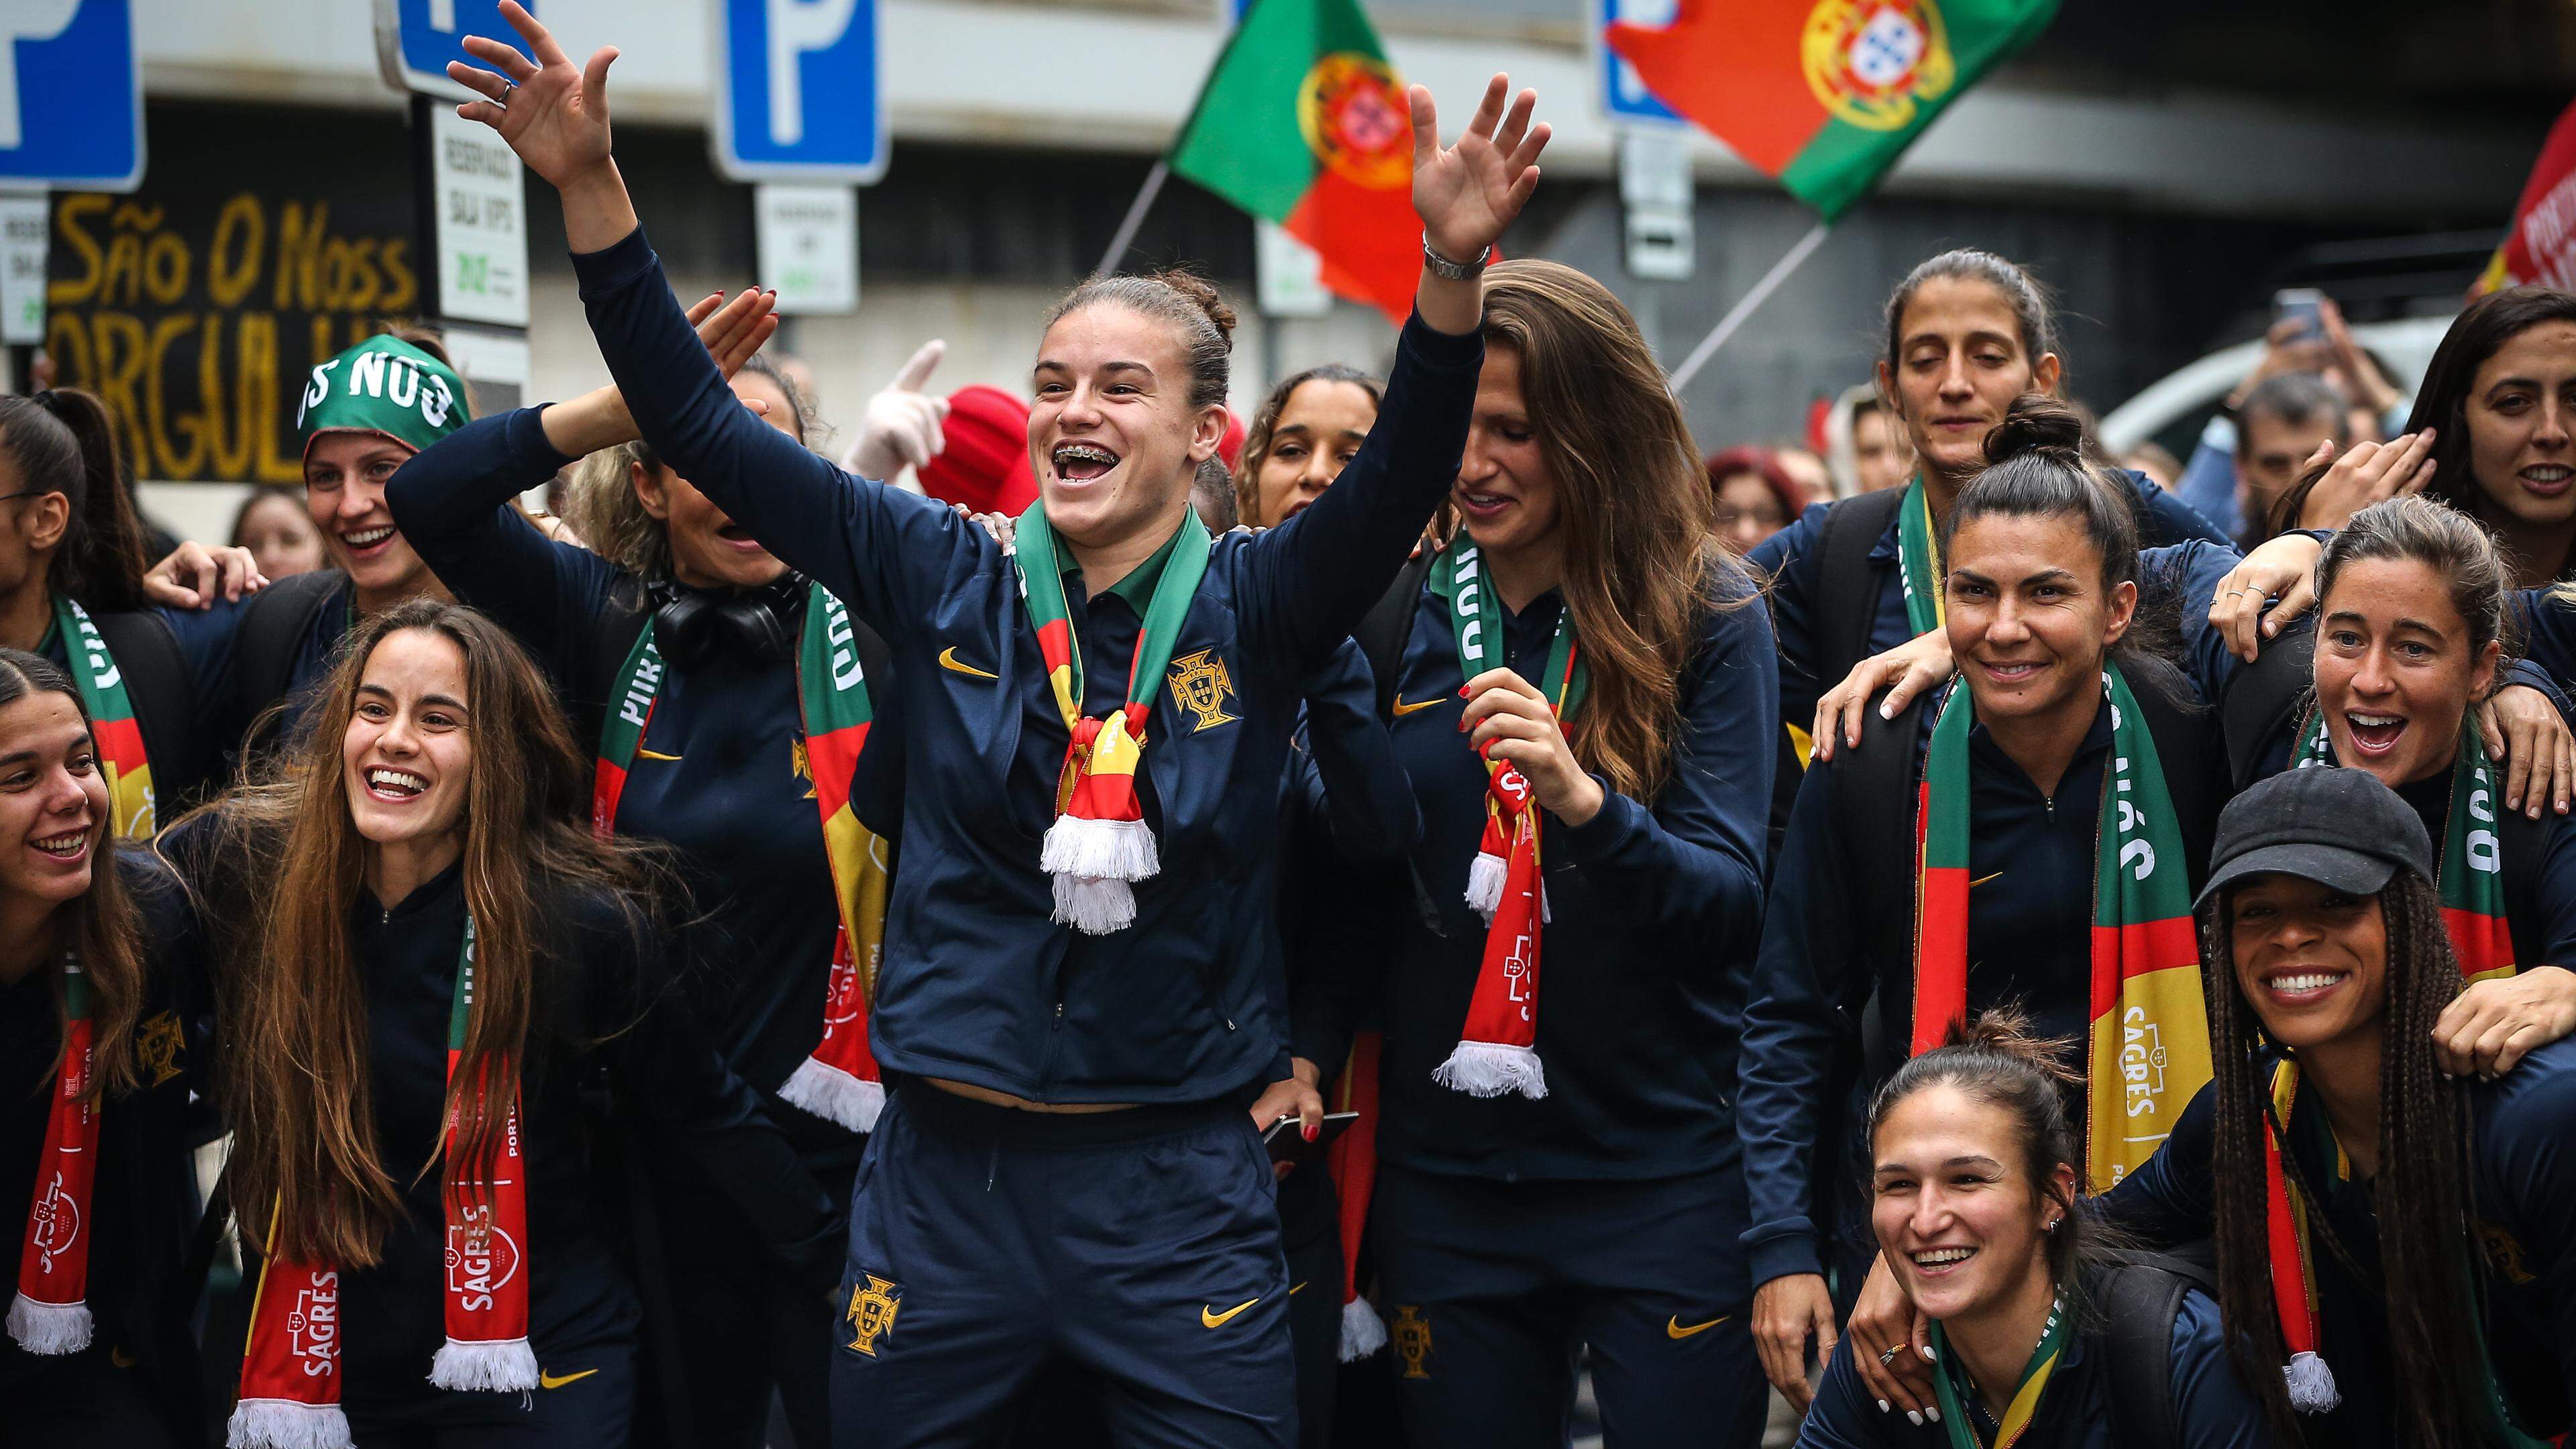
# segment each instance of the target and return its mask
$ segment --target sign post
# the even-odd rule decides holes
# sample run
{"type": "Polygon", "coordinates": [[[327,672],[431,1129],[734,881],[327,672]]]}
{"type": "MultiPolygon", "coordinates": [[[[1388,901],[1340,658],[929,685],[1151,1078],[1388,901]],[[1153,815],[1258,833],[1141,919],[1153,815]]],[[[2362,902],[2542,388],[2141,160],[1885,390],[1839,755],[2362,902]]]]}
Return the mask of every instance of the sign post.
{"type": "Polygon", "coordinates": [[[762,183],[755,188],[755,223],[759,274],[763,285],[775,290],[777,311],[797,315],[855,313],[859,303],[858,196],[852,186],[762,183]]]}
{"type": "Polygon", "coordinates": [[[721,174],[740,182],[782,181],[867,185],[881,179],[889,160],[879,12],[875,0],[722,0],[715,6],[711,136],[714,163],[721,174]]]}
{"type": "Polygon", "coordinates": [[[20,0],[0,7],[0,213],[6,252],[0,252],[0,341],[8,345],[13,379],[23,389],[31,375],[34,347],[43,336],[47,190],[51,188],[130,193],[141,184],[145,167],[142,95],[130,0],[20,0]]]}

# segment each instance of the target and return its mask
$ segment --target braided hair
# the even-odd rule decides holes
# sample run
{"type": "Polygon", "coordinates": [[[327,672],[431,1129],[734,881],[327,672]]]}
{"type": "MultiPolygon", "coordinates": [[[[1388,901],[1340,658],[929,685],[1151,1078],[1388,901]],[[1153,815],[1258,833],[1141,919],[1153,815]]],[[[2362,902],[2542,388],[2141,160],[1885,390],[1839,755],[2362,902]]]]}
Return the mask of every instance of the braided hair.
{"type": "MultiPolygon", "coordinates": [[[[2402,868],[2376,898],[2385,925],[2387,998],[2384,1006],[2377,1175],[2372,1185],[2381,1273],[2367,1273],[2321,1215],[2310,1216],[2311,1234],[2357,1283],[2378,1291],[2384,1305],[2392,1362],[2410,1366],[2393,1382],[2401,1440],[2422,1449],[2469,1449],[2483,1442],[2475,1428],[2489,1411],[2474,1297],[2463,1290],[2477,1265],[2468,1216],[2471,1129],[2467,1089],[2442,1077],[2434,1055],[2434,1025],[2462,985],[2433,883],[2402,868]]],[[[2271,1095],[2260,1020],[2237,982],[2231,924],[2235,890],[2229,889],[2201,909],[2202,958],[2225,986],[2207,993],[2214,1075],[2214,1218],[2220,1305],[2231,1356],[2283,1444],[2298,1443],[2302,1432],[2280,1367],[2288,1356],[2272,1297],[2264,1137],[2271,1095]]],[[[2307,1180],[2292,1151],[2280,1153],[2284,1175],[2310,1203],[2321,1201],[2320,1184],[2307,1180]]]]}

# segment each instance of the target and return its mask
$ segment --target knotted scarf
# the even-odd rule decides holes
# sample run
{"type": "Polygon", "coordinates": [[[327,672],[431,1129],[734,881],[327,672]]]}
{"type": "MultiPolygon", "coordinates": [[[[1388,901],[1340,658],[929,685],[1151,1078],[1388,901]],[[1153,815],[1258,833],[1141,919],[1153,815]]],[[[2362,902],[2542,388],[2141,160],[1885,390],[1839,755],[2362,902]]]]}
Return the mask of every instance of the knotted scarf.
{"type": "Polygon", "coordinates": [[[75,954],[63,957],[64,1046],[29,1208],[16,1291],[5,1322],[10,1337],[29,1354],[74,1354],[90,1345],[93,1319],[85,1300],[100,1105],[91,1098],[94,1034],[89,982],[75,954]]]}
{"type": "Polygon", "coordinates": [[[91,725],[109,792],[113,836],[121,840],[149,841],[157,828],[154,785],[142,734],[120,672],[94,620],[78,602],[57,593],[52,599],[55,635],[60,640],[91,725]]]}
{"type": "MultiPolygon", "coordinates": [[[[782,1100],[857,1132],[871,1131],[882,1109],[885,1092],[868,1041],[868,1013],[882,948],[889,886],[884,842],[857,820],[850,804],[851,785],[873,715],[848,613],[838,598],[817,583],[811,586],[800,634],[797,681],[804,738],[801,752],[819,810],[838,911],[822,1032],[818,1045],[778,1089],[782,1100]]],[[[603,837],[612,834],[621,796],[667,672],[649,617],[619,671],[603,728],[594,781],[593,830],[603,837]]]]}
{"type": "MultiPolygon", "coordinates": [[[[465,1160],[461,1148],[464,1095],[455,1091],[455,1074],[474,1015],[475,928],[470,915],[465,923],[448,1033],[447,1070],[451,1098],[444,1137],[446,1165],[442,1196],[445,1220],[443,1316],[447,1342],[433,1356],[428,1380],[439,1389],[517,1392],[537,1389],[540,1372],[529,1338],[525,1169],[515,1067],[507,1089],[509,1107],[487,1163],[465,1160]]],[[[266,1258],[256,1287],[237,1403],[228,1425],[229,1449],[344,1449],[351,1441],[341,1402],[338,1267],[329,1261],[279,1257],[277,1224],[273,1214],[266,1258]]],[[[492,1082],[473,1083],[472,1096],[485,1099],[492,1082]]]]}
{"type": "MultiPolygon", "coordinates": [[[[2497,782],[2473,713],[2462,718],[2451,781],[2447,819],[2439,848],[2436,883],[2442,917],[2466,981],[2512,976],[2517,969],[2505,902],[2500,836],[2496,828],[2497,782]]],[[[2323,713],[2312,711],[2302,730],[2293,768],[2336,765],[2323,713]]]]}
{"type": "Polygon", "coordinates": [[[1899,508],[1899,550],[1900,574],[1911,632],[1915,637],[1941,627],[1944,621],[1943,572],[1938,539],[1932,527],[1926,485],[1919,474],[1911,480],[1899,508]]]}
{"type": "Polygon", "coordinates": [[[1136,919],[1132,885],[1159,872],[1158,847],[1134,791],[1152,704],[1209,558],[1210,538],[1194,510],[1183,510],[1182,523],[1145,608],[1121,708],[1100,719],[1084,717],[1084,662],[1064,595],[1060,547],[1040,499],[1016,521],[1015,546],[1025,610],[1036,632],[1050,687],[1070,736],[1056,791],[1056,816],[1043,839],[1040,866],[1053,877],[1054,919],[1093,936],[1125,929],[1136,919]]]}
{"type": "MultiPolygon", "coordinates": [[[[1471,866],[1465,900],[1488,922],[1488,937],[1459,1043],[1433,1075],[1443,1085],[1481,1098],[1516,1092],[1533,1100],[1547,1095],[1543,1066],[1535,1046],[1535,1012],[1539,990],[1542,929],[1547,913],[1540,872],[1540,824],[1531,784],[1514,765],[1488,756],[1484,827],[1478,856],[1471,866]]],[[[1502,654],[1485,635],[1479,549],[1463,542],[1440,555],[1431,569],[1430,588],[1447,603],[1463,678],[1470,681],[1494,667],[1502,654]]],[[[1587,687],[1570,610],[1562,610],[1540,685],[1560,722],[1574,714],[1587,687]]]]}
{"type": "MultiPolygon", "coordinates": [[[[2116,665],[2106,667],[2102,681],[2112,720],[2111,756],[2098,813],[2090,976],[2087,1175],[2092,1192],[2106,1191],[2153,1153],[2181,1109],[2211,1077],[2207,1022],[2185,857],[2154,739],[2116,665]]],[[[1951,688],[1932,733],[1919,794],[1916,958],[1911,1051],[1918,1053],[1940,1046],[1967,1013],[1971,788],[1969,750],[1974,695],[1964,684],[1951,688]]]]}
{"type": "MultiPolygon", "coordinates": [[[[2072,1330],[2062,1294],[2054,1303],[2043,1332],[2000,1419],[1994,1441],[1987,1449],[2013,1449],[2026,1434],[2072,1330]]],[[[1930,1325],[1929,1338],[1939,1364],[1935,1377],[1936,1396],[1948,1442],[1955,1449],[1981,1449],[1968,1412],[1978,1396],[1959,1356],[1951,1350],[1941,1324],[1936,1320],[1930,1325]]]]}

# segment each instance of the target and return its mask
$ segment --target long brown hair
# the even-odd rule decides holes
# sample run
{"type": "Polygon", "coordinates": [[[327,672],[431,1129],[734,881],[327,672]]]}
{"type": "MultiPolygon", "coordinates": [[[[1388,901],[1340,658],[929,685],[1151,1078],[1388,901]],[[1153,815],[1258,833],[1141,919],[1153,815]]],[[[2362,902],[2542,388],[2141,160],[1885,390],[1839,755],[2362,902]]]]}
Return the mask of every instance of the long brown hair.
{"type": "MultiPolygon", "coordinates": [[[[2432,883],[2402,869],[2377,896],[2386,931],[2386,979],[2378,1136],[2379,1170],[2371,1188],[2378,1229],[2379,1275],[2364,1273],[2321,1213],[2310,1214],[2311,1237],[2359,1284],[2377,1289],[2384,1304],[2392,1362],[2409,1366],[2393,1382],[2402,1441],[2421,1449],[2464,1449],[2480,1443],[2488,1375],[2479,1358],[2478,1304],[2463,1288],[2477,1253],[2468,1218],[2471,1130],[2466,1085],[2443,1078],[2433,1051],[2435,1023],[2461,989],[2460,974],[2432,883]]],[[[2202,958],[2224,985],[2208,993],[2214,1080],[2214,1232],[2222,1317],[2239,1375],[2262,1405],[2279,1441],[2295,1445],[2302,1436],[2281,1369],[2288,1357],[2272,1295],[2264,1144],[2270,1089],[2259,1018],[2237,984],[2230,913],[2233,889],[2201,908],[2202,958]]],[[[2293,1152],[2281,1152],[2283,1172],[2313,1204],[2321,1184],[2306,1181],[2293,1152]]]]}
{"type": "Polygon", "coordinates": [[[1591,683],[1579,727],[1569,737],[1577,758],[1622,795],[1650,800],[1667,776],[1678,722],[1680,678],[1710,608],[1739,606],[1755,597],[1751,582],[1716,533],[1714,504],[1698,450],[1652,354],[1626,308],[1600,283],[1573,268],[1549,261],[1516,260],[1491,267],[1484,286],[1484,340],[1520,355],[1525,406],[1559,491],[1565,560],[1561,589],[1576,628],[1591,683]]]}
{"type": "Polygon", "coordinates": [[[401,1190],[379,1157],[373,1129],[365,993],[347,929],[363,883],[366,842],[358,835],[346,800],[342,744],[365,669],[378,645],[397,631],[426,630],[451,642],[464,657],[472,761],[461,822],[463,890],[476,930],[477,1003],[449,1094],[466,1160],[488,1163],[503,1125],[499,1096],[487,1100],[472,1084],[511,1079],[524,1059],[547,985],[545,925],[568,887],[598,886],[642,912],[650,858],[630,843],[597,839],[587,827],[588,763],[538,666],[504,629],[470,608],[426,598],[409,600],[362,621],[325,684],[307,742],[279,762],[277,778],[244,787],[205,809],[216,833],[210,855],[226,868],[227,907],[243,925],[227,941],[228,1112],[235,1139],[230,1172],[245,1223],[265,1223],[274,1210],[279,1252],[358,1268],[374,1264],[389,1226],[402,1214],[401,1190]]]}
{"type": "Polygon", "coordinates": [[[51,559],[47,584],[54,593],[74,599],[92,611],[128,611],[147,605],[142,579],[150,564],[141,524],[132,501],[112,422],[102,402],[89,392],[59,388],[30,395],[0,396],[0,452],[19,473],[19,487],[32,493],[63,493],[69,506],[69,524],[51,559]]]}
{"type": "MultiPolygon", "coordinates": [[[[79,898],[55,909],[48,923],[53,938],[47,949],[48,959],[68,951],[77,953],[90,987],[92,1031],[92,1091],[130,1088],[135,1082],[134,1035],[144,995],[144,965],[140,917],[121,879],[112,829],[103,828],[93,859],[90,888],[79,898]]],[[[0,649],[0,710],[36,694],[58,694],[68,699],[87,727],[93,722],[74,682],[63,669],[41,656],[13,649],[0,649]]],[[[47,1069],[47,1081],[60,1070],[61,1053],[47,1069]]]]}

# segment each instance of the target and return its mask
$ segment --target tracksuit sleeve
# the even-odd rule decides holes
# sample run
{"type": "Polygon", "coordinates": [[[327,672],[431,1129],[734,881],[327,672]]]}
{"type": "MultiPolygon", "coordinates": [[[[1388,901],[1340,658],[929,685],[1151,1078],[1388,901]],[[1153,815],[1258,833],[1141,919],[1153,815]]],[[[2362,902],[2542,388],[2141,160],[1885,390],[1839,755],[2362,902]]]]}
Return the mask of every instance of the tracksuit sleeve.
{"type": "Polygon", "coordinates": [[[2227,1351],[2219,1310],[2212,1300],[2196,1290],[2187,1292],[2172,1326],[2168,1378],[2183,1449],[2276,1449],[2277,1442],[2263,1409],[2241,1379],[2227,1351]]]}
{"type": "Polygon", "coordinates": [[[1438,332],[1416,315],[1402,331],[1378,418],[1360,449],[1321,497],[1286,524],[1258,535],[1242,553],[1244,575],[1236,593],[1247,634],[1261,642],[1260,657],[1284,662],[1289,677],[1301,677],[1322,662],[1386,592],[1456,479],[1483,359],[1482,334],[1455,336],[1438,332]]]}
{"type": "Polygon", "coordinates": [[[1721,601],[1703,626],[1702,645],[1683,673],[1679,728],[1668,778],[1651,808],[1604,785],[1604,803],[1593,819],[1577,827],[1549,819],[1550,843],[1583,870],[1586,882],[1642,929],[1668,935],[1693,962],[1741,962],[1757,940],[1762,911],[1763,873],[1777,747],[1778,657],[1768,614],[1748,592],[1721,601]]]}
{"type": "Polygon", "coordinates": [[[547,442],[539,406],[477,419],[407,460],[385,487],[387,504],[404,536],[455,598],[494,617],[566,679],[567,648],[578,631],[594,627],[616,570],[591,551],[546,538],[509,504],[514,497],[543,483],[571,459],[547,442]]]}
{"type": "Polygon", "coordinates": [[[2523,590],[2509,596],[2508,603],[2519,622],[2523,657],[2555,681],[2576,680],[2576,601],[2562,596],[2556,586],[2523,590]]]}
{"type": "Polygon", "coordinates": [[[2209,622],[2209,609],[2225,576],[2242,562],[2242,555],[2232,546],[2195,539],[2141,551],[2141,576],[2172,597],[2183,644],[2182,667],[2204,700],[2217,703],[2247,664],[2229,649],[2224,634],[2209,622]]]}
{"type": "Polygon", "coordinates": [[[2143,544],[2161,546],[2196,538],[2224,546],[2234,546],[2231,538],[2180,499],[2160,487],[2142,473],[2127,471],[2125,476],[2130,484],[2136,501],[2143,544]]]}
{"type": "Polygon", "coordinates": [[[2509,1110],[2491,1110],[2488,1130],[2481,1133],[2479,1175],[2493,1182],[2510,1203],[2482,1211],[2497,1216],[2510,1215],[2510,1230],[2528,1254],[2547,1260],[2544,1272],[2553,1351],[2565,1391],[2576,1403],[2576,1071],[2547,1072],[2541,1063],[2527,1062],[2516,1070],[2530,1079],[2513,1081],[2509,1110]]]}
{"type": "Polygon", "coordinates": [[[1345,641],[1322,669],[1309,679],[1305,693],[1305,726],[1301,733],[1307,747],[1299,774],[1306,806],[1327,824],[1334,849],[1350,862],[1400,862],[1415,845],[1420,829],[1419,807],[1409,779],[1396,758],[1386,724],[1377,716],[1375,678],[1357,644],[1345,641]]]}
{"type": "MultiPolygon", "coordinates": [[[[998,544],[936,502],[851,476],[747,410],[727,386],[669,289],[660,264],[640,228],[606,249],[572,257],[588,319],[610,371],[654,451],[780,559],[823,584],[899,650],[950,580],[999,558],[998,544]]],[[[1337,638],[1360,613],[1356,607],[1333,632],[1337,638]]]]}
{"type": "Polygon", "coordinates": [[[1832,761],[1818,761],[1801,784],[1773,879],[1772,894],[1744,1016],[1736,1121],[1743,1152],[1750,1226],[1741,1239],[1755,1287],[1778,1277],[1824,1272],[1824,1228],[1814,1218],[1816,1172],[1838,1170],[1841,1144],[1825,1140],[1831,1102],[1840,1087],[1833,1079],[1840,1038],[1852,1035],[1837,1009],[1849,1005],[1828,999],[1818,961],[1843,961],[1856,981],[1868,976],[1834,816],[1836,777],[1832,761]]]}
{"type": "Polygon", "coordinates": [[[2145,1162],[2108,1192],[2094,1199],[2107,1221],[2145,1247],[2168,1248],[2209,1236],[2214,1221],[2213,1169],[2215,1086],[2205,1084],[2177,1120],[2170,1135],[2145,1162]]]}
{"type": "Polygon", "coordinates": [[[595,1029],[606,1040],[612,1066],[646,1117],[659,1129],[659,1141],[692,1157],[727,1196],[775,1258],[822,1273],[837,1266],[831,1241],[838,1224],[832,1203],[761,1108],[752,1089],[731,1071],[678,990],[670,934],[621,920],[589,932],[589,974],[599,1001],[595,1029]]]}

